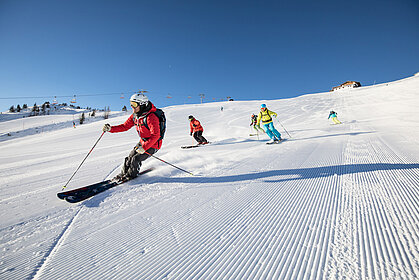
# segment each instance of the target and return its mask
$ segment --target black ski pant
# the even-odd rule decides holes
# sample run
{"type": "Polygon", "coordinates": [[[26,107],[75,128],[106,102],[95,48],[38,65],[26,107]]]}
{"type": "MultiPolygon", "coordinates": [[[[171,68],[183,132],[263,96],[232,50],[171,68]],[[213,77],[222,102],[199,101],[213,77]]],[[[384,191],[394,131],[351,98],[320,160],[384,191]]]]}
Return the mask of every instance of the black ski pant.
{"type": "Polygon", "coordinates": [[[158,151],[157,149],[151,148],[146,151],[147,153],[140,154],[136,151],[140,146],[140,144],[137,144],[130,153],[125,159],[123,168],[122,169],[121,174],[129,177],[130,178],[134,178],[138,176],[143,161],[150,157],[150,156],[158,151]]]}
{"type": "Polygon", "coordinates": [[[195,140],[199,143],[209,142],[202,136],[203,131],[197,131],[195,132],[194,132],[193,136],[195,140]]]}

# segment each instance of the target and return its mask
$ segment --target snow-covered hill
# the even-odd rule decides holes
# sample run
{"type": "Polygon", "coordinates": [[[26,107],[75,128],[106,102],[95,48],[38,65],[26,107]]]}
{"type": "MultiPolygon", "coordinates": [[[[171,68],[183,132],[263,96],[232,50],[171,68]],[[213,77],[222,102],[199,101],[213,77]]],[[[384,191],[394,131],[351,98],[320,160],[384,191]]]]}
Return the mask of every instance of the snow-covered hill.
{"type": "MultiPolygon", "coordinates": [[[[155,167],[152,172],[77,205],[71,205],[56,198],[56,194],[67,181],[101,134],[101,128],[106,121],[114,125],[124,122],[127,116],[87,123],[76,128],[66,127],[2,141],[0,147],[0,245],[0,279],[323,279],[417,279],[419,275],[419,163],[419,76],[399,81],[342,92],[312,94],[290,99],[215,103],[165,107],[168,124],[163,147],[155,156],[196,174],[191,176],[151,158],[144,163],[143,168],[155,167]],[[278,145],[264,145],[268,138],[264,135],[250,137],[250,115],[258,112],[261,103],[266,103],[269,109],[278,113],[281,124],[276,121],[275,125],[288,140],[278,145]],[[204,126],[204,135],[212,144],[195,149],[183,150],[179,146],[192,144],[187,117],[192,113],[204,126]],[[330,110],[337,111],[343,125],[332,125],[327,118],[330,110]],[[284,126],[292,137],[285,133],[284,126]]],[[[137,142],[136,132],[132,130],[124,133],[105,135],[69,185],[70,189],[112,177],[118,172],[123,159],[137,142]]],[[[0,123],[2,132],[16,127],[12,120],[0,123]]]]}
{"type": "MultiPolygon", "coordinates": [[[[17,113],[2,112],[0,115],[0,142],[35,134],[66,128],[77,126],[80,124],[80,120],[83,113],[85,118],[84,124],[100,120],[104,118],[105,111],[95,111],[84,109],[77,109],[69,107],[55,106],[55,107],[37,116],[33,116],[32,109],[30,108],[17,113]]],[[[114,112],[106,112],[110,117],[115,116],[126,115],[127,112],[114,112]]]]}

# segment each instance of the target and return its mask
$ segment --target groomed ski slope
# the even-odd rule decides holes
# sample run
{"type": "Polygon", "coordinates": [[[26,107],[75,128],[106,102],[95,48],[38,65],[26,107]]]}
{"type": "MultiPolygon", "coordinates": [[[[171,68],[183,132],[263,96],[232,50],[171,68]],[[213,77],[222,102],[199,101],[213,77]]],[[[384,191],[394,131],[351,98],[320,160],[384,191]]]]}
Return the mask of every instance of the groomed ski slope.
{"type": "MultiPolygon", "coordinates": [[[[67,181],[101,134],[101,128],[106,121],[114,125],[124,122],[126,116],[36,134],[0,142],[0,251],[0,279],[419,279],[419,215],[418,211],[419,163],[419,76],[399,81],[341,92],[312,94],[285,100],[240,101],[176,106],[165,108],[168,124],[163,147],[155,156],[196,174],[191,176],[152,158],[144,163],[143,168],[155,167],[153,171],[135,180],[110,190],[80,204],[72,205],[57,199],[56,194],[67,181]],[[279,114],[279,119],[292,137],[288,136],[277,121],[275,125],[287,140],[279,145],[264,145],[268,138],[264,135],[250,137],[250,115],[258,112],[261,102],[279,114]],[[213,144],[183,151],[179,146],[192,144],[187,117],[192,113],[204,126],[204,135],[213,144]],[[327,118],[330,110],[336,111],[343,125],[333,125],[327,118]]],[[[105,135],[69,185],[70,189],[112,177],[117,173],[124,158],[138,139],[134,129],[124,133],[105,135]]]]}

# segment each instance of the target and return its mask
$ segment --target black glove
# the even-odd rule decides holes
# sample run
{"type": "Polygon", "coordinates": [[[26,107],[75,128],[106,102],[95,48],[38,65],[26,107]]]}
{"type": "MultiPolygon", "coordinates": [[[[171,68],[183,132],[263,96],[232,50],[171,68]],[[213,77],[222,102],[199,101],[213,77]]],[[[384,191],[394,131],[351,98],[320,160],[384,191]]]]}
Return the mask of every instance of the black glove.
{"type": "Polygon", "coordinates": [[[191,137],[193,133],[191,131],[190,135],[191,137]]]}

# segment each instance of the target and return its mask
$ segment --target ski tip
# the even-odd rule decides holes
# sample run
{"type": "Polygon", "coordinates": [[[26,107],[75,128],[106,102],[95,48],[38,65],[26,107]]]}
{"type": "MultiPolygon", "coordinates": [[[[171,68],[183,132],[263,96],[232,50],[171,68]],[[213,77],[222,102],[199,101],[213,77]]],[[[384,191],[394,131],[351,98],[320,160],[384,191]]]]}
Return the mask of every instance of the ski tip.
{"type": "Polygon", "coordinates": [[[77,200],[77,197],[73,196],[69,196],[65,197],[65,200],[70,203],[74,203],[81,202],[78,198],[77,200]]]}

